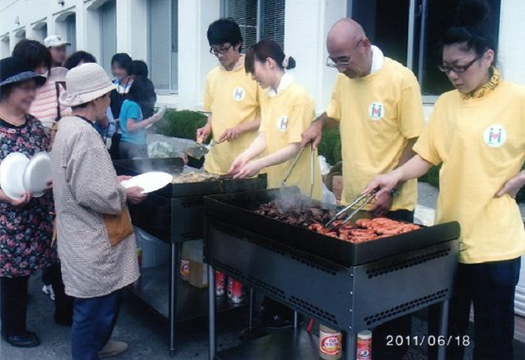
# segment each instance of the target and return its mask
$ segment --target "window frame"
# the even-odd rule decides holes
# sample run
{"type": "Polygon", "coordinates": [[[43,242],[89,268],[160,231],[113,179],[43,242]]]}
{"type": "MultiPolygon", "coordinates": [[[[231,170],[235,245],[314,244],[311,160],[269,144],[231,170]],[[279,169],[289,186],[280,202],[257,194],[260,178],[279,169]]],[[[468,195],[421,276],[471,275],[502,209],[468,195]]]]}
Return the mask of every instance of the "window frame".
{"type": "MultiPolygon", "coordinates": [[[[176,70],[173,69],[174,65],[174,57],[173,46],[174,42],[173,35],[173,27],[174,25],[172,16],[173,12],[173,6],[175,1],[178,8],[179,4],[179,0],[168,0],[170,22],[169,20],[169,47],[170,49],[168,73],[169,83],[168,89],[158,89],[155,85],[155,90],[158,95],[177,95],[179,92],[178,76],[175,84],[172,83],[173,72],[178,70],[178,63],[176,70]]],[[[153,55],[152,26],[152,22],[151,5],[153,0],[148,0],[147,7],[147,27],[148,35],[147,33],[148,44],[147,49],[148,53],[147,56],[151,74],[153,63],[152,59],[153,55]]],[[[177,39],[177,53],[178,55],[178,37],[177,39]]],[[[177,27],[178,29],[178,19],[177,21],[177,27]]],[[[179,35],[177,30],[177,37],[179,35]]]]}
{"type": "MultiPolygon", "coordinates": [[[[413,71],[417,69],[416,77],[420,85],[424,105],[434,105],[441,94],[424,94],[425,76],[425,62],[428,55],[426,51],[428,47],[426,40],[428,30],[429,16],[429,0],[409,0],[409,13],[407,41],[407,56],[406,67],[413,71]],[[417,34],[420,34],[418,39],[417,34]]],[[[347,0],[347,15],[351,18],[357,5],[358,1],[367,1],[365,0],[347,0]]],[[[501,0],[499,4],[501,5],[501,0]]]]}
{"type": "MultiPolygon", "coordinates": [[[[262,40],[262,35],[264,32],[265,23],[264,12],[265,5],[264,0],[253,0],[257,2],[256,27],[256,43],[262,40]]],[[[221,8],[220,10],[221,16],[226,18],[230,16],[228,12],[227,0],[221,0],[221,8]]],[[[285,31],[286,27],[284,25],[283,34],[283,47],[284,45],[284,39],[285,31]]],[[[286,12],[286,0],[282,0],[285,7],[283,12],[286,12]]],[[[243,43],[243,49],[246,50],[247,48],[243,43]]]]}

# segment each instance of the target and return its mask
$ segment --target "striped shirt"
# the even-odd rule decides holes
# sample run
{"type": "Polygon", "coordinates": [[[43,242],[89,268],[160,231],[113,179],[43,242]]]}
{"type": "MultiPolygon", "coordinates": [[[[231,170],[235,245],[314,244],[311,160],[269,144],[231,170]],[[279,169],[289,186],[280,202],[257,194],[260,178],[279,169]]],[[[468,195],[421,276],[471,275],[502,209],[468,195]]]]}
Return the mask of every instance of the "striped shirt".
{"type": "MultiPolygon", "coordinates": [[[[37,89],[36,96],[31,106],[30,113],[32,115],[43,123],[44,127],[50,127],[52,123],[58,118],[57,108],[58,102],[55,82],[48,80],[45,84],[37,89]]],[[[60,105],[61,117],[71,116],[71,108],[60,105]]],[[[59,91],[61,95],[65,90],[62,85],[59,85],[59,91]]]]}

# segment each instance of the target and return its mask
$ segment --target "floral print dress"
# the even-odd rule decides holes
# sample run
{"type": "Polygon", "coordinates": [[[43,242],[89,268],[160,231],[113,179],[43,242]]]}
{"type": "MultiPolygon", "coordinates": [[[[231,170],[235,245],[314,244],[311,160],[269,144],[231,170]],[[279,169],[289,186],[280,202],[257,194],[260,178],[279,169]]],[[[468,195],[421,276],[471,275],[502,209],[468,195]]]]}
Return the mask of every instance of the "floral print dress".
{"type": "MultiPolygon", "coordinates": [[[[52,234],[53,230],[52,222],[53,218],[53,198],[51,192],[47,192],[44,196],[32,199],[27,205],[20,207],[15,207],[5,202],[0,201],[0,277],[14,277],[29,276],[34,272],[50,266],[56,259],[56,250],[51,247],[52,234]]],[[[27,114],[25,124],[20,126],[14,126],[0,119],[0,162],[12,152],[20,152],[30,158],[38,152],[47,151],[49,140],[39,120],[27,114]]]]}

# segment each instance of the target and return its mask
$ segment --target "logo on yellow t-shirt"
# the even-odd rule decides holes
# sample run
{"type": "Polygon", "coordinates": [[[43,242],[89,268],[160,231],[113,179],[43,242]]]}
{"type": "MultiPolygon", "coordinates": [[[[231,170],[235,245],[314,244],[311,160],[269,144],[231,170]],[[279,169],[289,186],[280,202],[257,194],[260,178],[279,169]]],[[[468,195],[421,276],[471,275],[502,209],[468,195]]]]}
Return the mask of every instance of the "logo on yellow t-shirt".
{"type": "Polygon", "coordinates": [[[369,116],[370,116],[372,120],[380,120],[384,118],[385,114],[385,108],[383,104],[378,102],[374,102],[370,104],[369,109],[369,116]]]}
{"type": "Polygon", "coordinates": [[[483,134],[485,144],[491,147],[496,147],[494,148],[501,147],[506,141],[507,135],[506,131],[503,126],[497,124],[493,124],[486,129],[483,134]]]}
{"type": "Polygon", "coordinates": [[[283,132],[287,131],[288,127],[288,124],[289,120],[287,116],[281,116],[277,121],[277,129],[282,132],[283,132]]]}
{"type": "Polygon", "coordinates": [[[233,91],[233,99],[236,101],[241,101],[243,100],[245,96],[245,92],[244,88],[240,87],[235,87],[233,91]]]}

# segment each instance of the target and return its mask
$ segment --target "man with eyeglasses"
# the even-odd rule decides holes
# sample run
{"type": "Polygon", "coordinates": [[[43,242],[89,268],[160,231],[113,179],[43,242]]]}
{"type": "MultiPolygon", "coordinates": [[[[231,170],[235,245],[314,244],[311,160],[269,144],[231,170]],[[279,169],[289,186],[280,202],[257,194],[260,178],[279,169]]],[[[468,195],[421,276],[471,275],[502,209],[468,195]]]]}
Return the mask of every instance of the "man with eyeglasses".
{"type": "Polygon", "coordinates": [[[232,163],[238,155],[248,147],[255,138],[260,124],[260,112],[259,105],[260,87],[244,69],[244,57],[241,53],[243,39],[238,24],[232,19],[219,19],[211,24],[208,29],[207,36],[210,46],[210,53],[216,56],[219,61],[220,65],[211,70],[207,76],[204,99],[204,109],[210,112],[207,124],[203,127],[197,130],[197,141],[201,143],[206,141],[211,134],[213,145],[206,157],[204,167],[207,172],[222,175],[227,174],[232,163]]]}
{"type": "MultiPolygon", "coordinates": [[[[341,19],[331,29],[327,38],[327,48],[329,55],[326,66],[336,68],[339,72],[328,109],[303,134],[303,146],[312,143],[315,149],[321,140],[322,129],[339,126],[341,135],[344,185],[342,197],[342,204],[350,204],[377,174],[387,173],[406,162],[414,155],[412,147],[423,130],[423,110],[420,88],[416,78],[410,70],[399,63],[383,55],[380,49],[372,45],[360,24],[350,19],[341,19]]],[[[400,185],[394,194],[384,194],[366,209],[374,216],[385,216],[398,220],[412,222],[414,218],[414,210],[417,200],[417,180],[400,185]]],[[[410,336],[410,318],[404,317],[374,329],[374,357],[389,359],[402,359],[408,347],[385,347],[386,336],[410,336]]]]}

